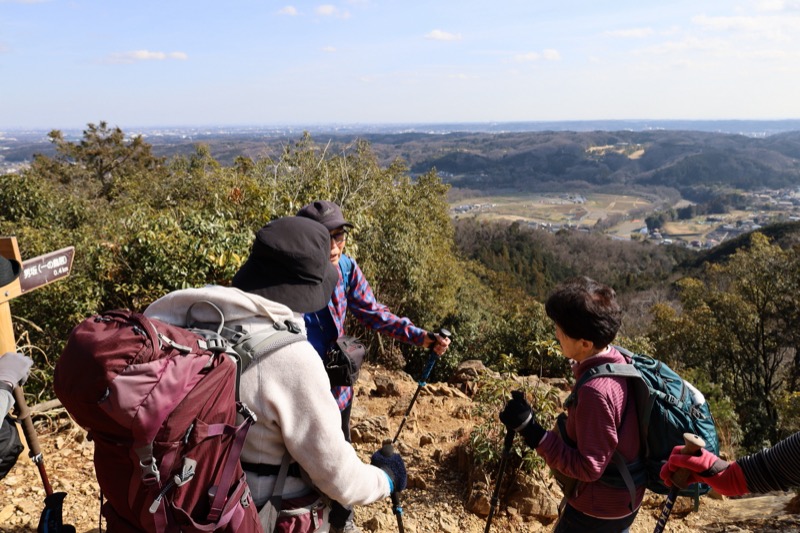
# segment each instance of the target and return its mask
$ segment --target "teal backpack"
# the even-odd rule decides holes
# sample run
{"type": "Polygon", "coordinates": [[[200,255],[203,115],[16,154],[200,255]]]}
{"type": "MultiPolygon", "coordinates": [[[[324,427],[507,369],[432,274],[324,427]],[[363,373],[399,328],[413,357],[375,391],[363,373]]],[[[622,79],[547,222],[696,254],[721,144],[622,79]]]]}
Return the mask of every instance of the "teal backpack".
{"type": "MultiPolygon", "coordinates": [[[[692,433],[698,435],[705,441],[707,451],[719,455],[719,441],[713,417],[703,395],[664,363],[648,356],[635,354],[621,347],[614,347],[628,360],[630,364],[604,364],[589,370],[578,380],[564,406],[577,404],[577,392],[584,383],[598,377],[628,377],[634,385],[634,391],[639,420],[640,436],[642,447],[640,459],[633,463],[625,463],[620,454],[615,452],[613,461],[600,479],[610,486],[628,488],[634,501],[636,486],[646,485],[647,489],[659,494],[669,494],[669,489],[660,478],[660,471],[675,446],[684,444],[683,433],[692,433]]],[[[710,487],[704,484],[695,484],[681,491],[681,495],[697,497],[708,492],[710,487]]],[[[566,436],[562,429],[562,437],[566,436]]]]}

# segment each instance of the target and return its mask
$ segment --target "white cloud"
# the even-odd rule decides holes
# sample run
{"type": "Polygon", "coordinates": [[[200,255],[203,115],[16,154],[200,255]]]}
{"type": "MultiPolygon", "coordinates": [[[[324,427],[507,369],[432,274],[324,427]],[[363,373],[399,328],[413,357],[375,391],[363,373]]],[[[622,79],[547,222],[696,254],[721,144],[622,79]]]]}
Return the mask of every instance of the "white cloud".
{"type": "Polygon", "coordinates": [[[735,32],[741,36],[785,41],[800,32],[800,16],[779,16],[775,15],[765,16],[746,16],[714,17],[702,15],[691,18],[694,24],[705,30],[735,32]]]}
{"type": "Polygon", "coordinates": [[[29,4],[33,4],[44,3],[50,2],[52,0],[0,0],[0,4],[5,3],[29,4]]]}
{"type": "Polygon", "coordinates": [[[550,61],[557,61],[561,59],[561,55],[557,50],[553,49],[545,49],[542,54],[544,59],[550,61]]]}
{"type": "Polygon", "coordinates": [[[282,15],[293,16],[297,16],[299,13],[297,9],[293,6],[289,5],[282,8],[278,11],[278,14],[282,15]]]}
{"type": "Polygon", "coordinates": [[[122,52],[112,54],[106,58],[105,62],[113,64],[130,64],[142,61],[161,61],[169,59],[176,60],[188,60],[188,55],[183,52],[169,52],[169,53],[144,50],[138,50],[136,51],[122,52]]]}
{"type": "Polygon", "coordinates": [[[347,11],[343,11],[339,9],[335,6],[330,4],[324,4],[316,7],[314,12],[318,15],[323,16],[338,17],[336,18],[346,19],[350,18],[350,13],[347,11]]]}
{"type": "Polygon", "coordinates": [[[800,0],[757,0],[755,3],[756,10],[761,11],[775,12],[792,11],[796,11],[800,10],[800,0]]]}
{"type": "Polygon", "coordinates": [[[540,59],[541,55],[537,52],[530,52],[522,54],[518,54],[514,56],[514,60],[518,62],[527,62],[536,61],[540,59]]]}
{"type": "Polygon", "coordinates": [[[328,53],[332,53],[336,52],[336,48],[332,46],[326,46],[321,49],[324,52],[328,53]]]}
{"type": "Polygon", "coordinates": [[[604,32],[603,35],[608,37],[621,38],[644,38],[649,36],[654,33],[653,29],[648,27],[643,28],[633,28],[618,30],[613,30],[604,32]]]}
{"type": "Polygon", "coordinates": [[[474,75],[470,75],[463,73],[456,73],[448,75],[449,80],[450,79],[461,80],[473,80],[480,79],[479,76],[474,75]]]}
{"type": "Polygon", "coordinates": [[[542,60],[553,61],[557,61],[561,59],[560,53],[554,49],[544,49],[541,53],[532,51],[527,53],[514,55],[514,62],[532,62],[542,60]]]}
{"type": "Polygon", "coordinates": [[[457,41],[462,39],[461,34],[455,34],[441,30],[435,29],[429,33],[424,37],[427,39],[441,41],[457,41]]]}
{"type": "Polygon", "coordinates": [[[684,54],[688,52],[715,52],[720,53],[731,50],[728,42],[720,39],[702,39],[694,37],[689,37],[683,40],[669,41],[643,49],[644,53],[654,55],[676,53],[684,54]]]}

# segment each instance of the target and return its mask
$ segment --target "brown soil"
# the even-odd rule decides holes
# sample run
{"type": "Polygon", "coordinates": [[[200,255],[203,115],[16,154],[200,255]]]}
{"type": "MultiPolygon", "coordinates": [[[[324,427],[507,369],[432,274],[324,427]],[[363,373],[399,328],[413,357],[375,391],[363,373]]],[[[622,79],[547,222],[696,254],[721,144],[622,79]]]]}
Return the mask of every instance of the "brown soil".
{"type": "MultiPolygon", "coordinates": [[[[485,529],[486,519],[467,511],[464,504],[468,491],[464,475],[455,469],[454,450],[468,433],[474,422],[470,414],[471,400],[452,387],[441,384],[429,384],[418,398],[400,436],[398,448],[408,464],[409,488],[402,493],[404,530],[409,533],[446,532],[482,533],[485,529]]],[[[35,417],[45,466],[54,490],[67,492],[63,514],[65,523],[74,525],[79,533],[97,532],[99,523],[99,492],[92,467],[92,443],[85,440],[85,433],[68,419],[60,408],[35,417]]],[[[800,532],[800,516],[786,511],[793,494],[776,493],[762,496],[733,499],[702,498],[699,510],[694,513],[690,499],[679,499],[666,526],[666,532],[800,532]]],[[[383,416],[388,424],[381,435],[364,434],[365,441],[394,437],[417,384],[405,374],[370,366],[361,374],[353,416],[353,425],[368,419],[383,416]],[[388,382],[397,395],[374,396],[376,381],[388,382]]],[[[45,493],[37,467],[23,455],[13,471],[0,482],[0,531],[35,532],[45,493]]],[[[399,531],[388,500],[356,509],[356,522],[365,531],[384,533],[399,531]]],[[[550,531],[553,525],[500,509],[493,518],[491,530],[525,533],[550,531]]],[[[649,494],[631,531],[637,533],[652,532],[655,526],[664,497],[649,494]]],[[[376,442],[362,442],[353,444],[364,460],[380,445],[376,442]]]]}

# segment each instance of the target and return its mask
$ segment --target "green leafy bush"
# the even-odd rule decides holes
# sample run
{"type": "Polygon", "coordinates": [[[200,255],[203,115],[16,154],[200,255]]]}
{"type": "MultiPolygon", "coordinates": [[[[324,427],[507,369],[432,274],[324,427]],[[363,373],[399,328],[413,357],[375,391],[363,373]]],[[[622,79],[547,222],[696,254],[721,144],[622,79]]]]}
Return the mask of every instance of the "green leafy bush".
{"type": "MultiPolygon", "coordinates": [[[[506,374],[495,377],[485,373],[478,381],[477,393],[473,399],[473,415],[480,423],[475,426],[469,435],[468,450],[473,460],[473,464],[490,473],[495,473],[502,457],[503,446],[506,429],[499,419],[499,414],[511,396],[512,391],[521,390],[533,407],[537,421],[545,428],[553,427],[557,414],[560,410],[556,389],[538,383],[532,386],[529,381],[521,381],[510,374],[506,374]]],[[[519,438],[515,438],[507,467],[511,472],[518,471],[511,477],[516,477],[519,473],[526,474],[541,472],[545,465],[543,460],[519,438]]],[[[509,360],[509,356],[503,358],[509,360]]]]}

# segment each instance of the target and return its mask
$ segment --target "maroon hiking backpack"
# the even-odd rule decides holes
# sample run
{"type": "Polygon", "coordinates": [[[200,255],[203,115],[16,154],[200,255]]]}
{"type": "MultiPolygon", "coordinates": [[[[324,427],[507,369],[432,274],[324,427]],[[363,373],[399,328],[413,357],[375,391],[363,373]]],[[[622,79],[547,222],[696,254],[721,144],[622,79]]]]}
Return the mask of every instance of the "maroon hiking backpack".
{"type": "Polygon", "coordinates": [[[193,532],[259,532],[261,527],[239,460],[244,438],[254,419],[252,413],[236,401],[237,364],[222,351],[209,348],[203,337],[194,332],[125,310],[117,310],[90,317],[73,329],[55,369],[54,386],[56,394],[75,421],[85,429],[95,445],[94,466],[102,494],[107,500],[101,507],[110,531],[193,532]],[[243,416],[244,422],[237,423],[237,408],[243,416]]]}

